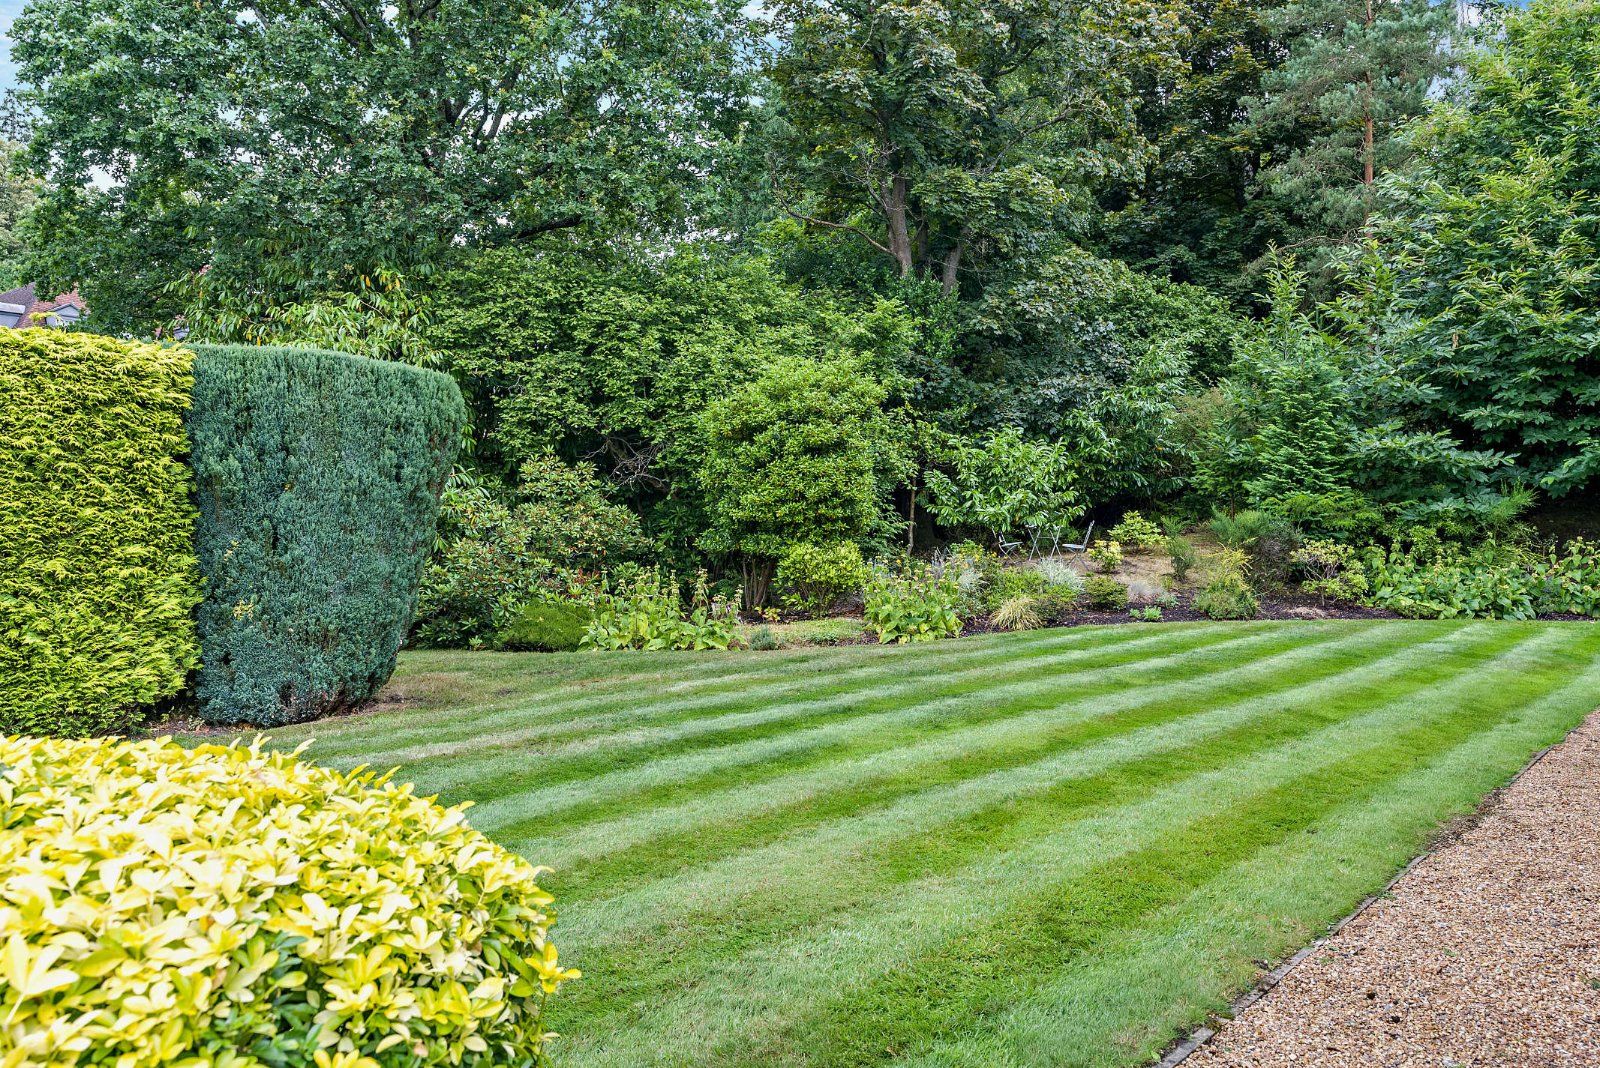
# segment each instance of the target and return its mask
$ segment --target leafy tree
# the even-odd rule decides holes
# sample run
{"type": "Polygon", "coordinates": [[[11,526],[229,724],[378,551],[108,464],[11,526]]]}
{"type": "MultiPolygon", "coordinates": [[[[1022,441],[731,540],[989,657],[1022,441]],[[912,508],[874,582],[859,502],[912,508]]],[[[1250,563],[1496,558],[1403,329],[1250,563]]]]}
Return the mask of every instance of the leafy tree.
{"type": "Polygon", "coordinates": [[[1067,443],[1027,440],[1014,428],[1007,428],[983,440],[957,439],[948,443],[944,455],[949,471],[935,470],[928,473],[929,509],[946,527],[978,527],[991,533],[999,543],[1020,532],[1036,539],[1063,531],[1087,509],[1076,488],[1075,460],[1067,443]]]}
{"type": "Polygon", "coordinates": [[[1347,266],[1344,299],[1306,313],[1305,278],[1294,271],[1292,261],[1281,262],[1271,277],[1272,310],[1268,320],[1248,336],[1220,390],[1219,403],[1205,415],[1196,452],[1195,487],[1208,503],[1264,508],[1319,531],[1350,531],[1384,522],[1450,522],[1469,526],[1501,513],[1507,498],[1493,484],[1505,475],[1503,454],[1470,448],[1437,426],[1429,410],[1428,364],[1414,350],[1389,342],[1403,333],[1403,322],[1392,312],[1394,276],[1371,254],[1347,266]]]}
{"type": "Polygon", "coordinates": [[[805,198],[782,198],[787,211],[814,227],[851,234],[885,257],[898,277],[934,277],[947,294],[987,259],[1028,250],[1084,212],[1091,183],[1110,175],[1131,175],[1140,155],[1132,119],[1131,64],[1154,49],[1167,24],[1144,0],[1053,0],[1045,4],[999,0],[918,0],[914,2],[779,0],[770,9],[782,47],[771,73],[777,92],[776,189],[804,189],[805,198]]]}
{"type": "Polygon", "coordinates": [[[1406,124],[1427,111],[1430,87],[1449,69],[1451,58],[1445,44],[1455,27],[1456,5],[1435,0],[1291,0],[1272,14],[1274,30],[1287,41],[1288,54],[1283,64],[1264,76],[1261,95],[1250,102],[1250,120],[1258,136],[1276,146],[1276,155],[1259,180],[1297,226],[1296,243],[1314,245],[1351,238],[1366,226],[1378,205],[1378,178],[1404,162],[1410,153],[1405,139],[1397,136],[1406,124]]]}
{"type": "Polygon", "coordinates": [[[1151,498],[1179,490],[1178,477],[1188,462],[1174,433],[1180,403],[1197,378],[1210,381],[1231,363],[1240,320],[1218,299],[1197,288],[1154,279],[1071,247],[998,273],[981,298],[970,305],[968,331],[958,343],[962,374],[939,407],[966,415],[967,425],[991,429],[1014,425],[1027,436],[1069,442],[1078,468],[1080,493],[1096,506],[1118,498],[1151,498]]]}
{"type": "Polygon", "coordinates": [[[0,140],[0,289],[7,289],[24,284],[28,279],[22,262],[23,246],[21,223],[37,202],[39,182],[19,170],[19,144],[0,140]]]}
{"type": "Polygon", "coordinates": [[[380,267],[409,273],[455,244],[565,229],[681,220],[696,213],[698,191],[742,112],[747,26],[735,0],[670,0],[643,6],[609,0],[581,4],[544,0],[221,0],[192,5],[158,0],[34,0],[12,26],[13,52],[35,119],[29,163],[48,179],[36,235],[40,275],[60,283],[82,279],[98,320],[116,329],[148,329],[184,309],[186,294],[166,290],[174,279],[207,271],[198,295],[263,293],[280,305],[355,289],[360,277],[380,267]]]}
{"type": "Polygon", "coordinates": [[[747,607],[763,604],[776,561],[794,543],[859,542],[883,535],[888,529],[888,490],[903,473],[902,449],[896,440],[904,430],[881,409],[888,392],[858,359],[783,357],[765,366],[758,376],[708,406],[701,419],[707,448],[698,474],[707,502],[710,525],[700,542],[707,551],[740,559],[747,607]]]}
{"type": "Polygon", "coordinates": [[[1468,57],[1458,92],[1423,124],[1414,141],[1422,163],[1401,188],[1404,202],[1381,231],[1387,253],[1384,264],[1396,274],[1394,314],[1405,327],[1389,341],[1426,365],[1426,402],[1434,423],[1479,448],[1515,454],[1516,470],[1554,496],[1570,495],[1593,485],[1600,468],[1600,144],[1594,135],[1600,108],[1600,5],[1591,0],[1544,0],[1506,18],[1502,34],[1468,57]]]}
{"type": "Polygon", "coordinates": [[[881,378],[893,378],[910,342],[914,323],[902,305],[802,290],[777,274],[763,257],[733,255],[712,246],[685,246],[666,258],[572,248],[551,241],[542,247],[505,248],[481,253],[441,277],[429,337],[462,385],[479,435],[477,463],[508,478],[523,461],[553,451],[567,460],[587,459],[595,463],[677,564],[688,566],[707,524],[697,476],[704,451],[701,413],[782,358],[853,352],[881,378]]]}
{"type": "Polygon", "coordinates": [[[287,304],[262,291],[237,292],[213,284],[210,271],[176,281],[170,289],[191,294],[183,303],[188,310],[186,341],[303,345],[422,365],[436,364],[440,358],[428,340],[430,303],[415,293],[402,274],[380,267],[354,280],[348,289],[306,294],[287,304]]]}
{"type": "Polygon", "coordinates": [[[1205,287],[1237,305],[1253,302],[1260,279],[1254,265],[1284,233],[1282,215],[1260,197],[1257,180],[1273,149],[1247,121],[1246,101],[1261,94],[1262,79],[1282,61],[1282,42],[1270,18],[1276,0],[1181,0],[1173,6],[1178,23],[1177,62],[1151,64],[1135,76],[1139,97],[1136,115],[1139,133],[1151,146],[1149,162],[1132,182],[1112,182],[1100,201],[1105,211],[1097,221],[1095,245],[1144,271],[1205,287]]]}

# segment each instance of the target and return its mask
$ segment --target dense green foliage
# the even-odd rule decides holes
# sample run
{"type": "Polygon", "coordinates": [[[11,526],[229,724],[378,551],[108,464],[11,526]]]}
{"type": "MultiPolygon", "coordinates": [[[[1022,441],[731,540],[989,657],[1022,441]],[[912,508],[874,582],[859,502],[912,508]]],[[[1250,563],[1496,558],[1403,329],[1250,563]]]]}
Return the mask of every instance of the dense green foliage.
{"type": "Polygon", "coordinates": [[[838,542],[830,545],[797,543],[785,549],[778,561],[774,581],[784,606],[808,614],[825,614],[844,597],[860,591],[869,574],[859,546],[852,542],[838,542]]]}
{"type": "Polygon", "coordinates": [[[285,731],[284,747],[311,736],[322,763],[404,768],[419,794],[472,802],[471,824],[506,846],[553,865],[561,962],[585,972],[550,1001],[555,1058],[585,1068],[758,1068],[885,1064],[1142,1068],[1258,979],[1262,960],[1282,960],[1382,886],[1446,824],[1591,713],[1600,689],[1600,629],[1590,625],[1329,620],[1091,627],[990,635],[904,647],[863,646],[750,654],[598,654],[575,659],[440,651],[403,653],[398,682],[417,704],[285,731]]]}
{"type": "Polygon", "coordinates": [[[446,376],[403,365],[308,349],[199,346],[194,365],[194,402],[188,419],[199,513],[194,540],[206,586],[198,617],[203,656],[198,688],[201,712],[210,721],[276,725],[319,716],[363,701],[388,678],[417,604],[418,583],[464,416],[458,390],[446,376]]]}
{"type": "Polygon", "coordinates": [[[958,609],[960,594],[958,581],[953,575],[936,572],[922,565],[913,564],[897,569],[879,567],[867,582],[864,597],[864,619],[882,644],[930,641],[958,636],[962,627],[958,609]]]}
{"type": "Polygon", "coordinates": [[[579,228],[666,224],[697,213],[706,176],[742,112],[748,30],[737,3],[696,0],[639,6],[602,0],[579,10],[538,0],[382,5],[220,0],[193,7],[156,0],[34,0],[12,25],[13,53],[36,114],[31,162],[49,177],[35,231],[35,267],[46,276],[82,278],[96,315],[113,328],[147,331],[183,312],[193,321],[224,320],[226,340],[250,340],[239,327],[269,321],[290,305],[358,291],[377,268],[425,271],[457,242],[579,228]]]}
{"type": "Polygon", "coordinates": [[[706,445],[699,480],[708,503],[712,526],[701,538],[702,547],[716,554],[732,554],[743,563],[747,606],[762,605],[775,562],[788,546],[804,541],[860,541],[884,534],[888,490],[903,464],[896,426],[881,409],[886,391],[857,360],[787,358],[772,361],[751,381],[707,406],[700,422],[706,445]]]}
{"type": "MultiPolygon", "coordinates": [[[[105,323],[202,339],[323,346],[446,371],[464,392],[470,424],[426,570],[413,637],[419,644],[489,646],[530,603],[583,608],[639,565],[743,592],[746,615],[821,611],[858,583],[813,551],[944,560],[960,538],[1033,561],[1110,529],[1130,509],[1172,520],[1171,530],[1122,524],[1093,555],[1145,605],[1157,593],[1148,558],[1122,563],[1109,543],[1144,556],[1216,515],[1251,567],[1204,602],[1236,615],[1250,596],[1363,599],[1343,554],[1391,549],[1422,527],[1465,552],[1488,539],[1538,556],[1550,549],[1521,518],[1552,498],[1578,498],[1600,478],[1597,166],[1592,134],[1600,59],[1595,0],[1472,7],[1421,0],[1142,0],[838,5],[808,0],[741,7],[727,0],[552,7],[544,0],[387,6],[223,2],[185,19],[152,0],[38,0],[17,23],[17,55],[32,128],[12,190],[22,257],[47,288],[82,281],[105,323]],[[768,589],[784,556],[792,556],[781,599],[768,589]]],[[[976,624],[1009,603],[1017,621],[1057,619],[1068,601],[986,565],[960,569],[958,612],[976,624]]],[[[1176,540],[1170,566],[1182,583],[1207,554],[1176,540]]]]}
{"type": "Polygon", "coordinates": [[[786,211],[814,226],[845,234],[883,257],[894,276],[934,279],[947,295],[962,289],[961,280],[1012,254],[1031,252],[1041,233],[1067,228],[1098,177],[1131,173],[1138,154],[1128,100],[1131,66],[1162,46],[1161,14],[1136,0],[1075,0],[1023,7],[991,2],[840,6],[813,0],[782,0],[772,5],[773,27],[788,44],[771,67],[777,95],[778,199],[786,211]]]}
{"type": "Polygon", "coordinates": [[[199,578],[193,542],[195,517],[183,419],[190,402],[192,355],[183,350],[47,330],[2,330],[0,334],[0,733],[86,735],[127,727],[144,707],[179,693],[200,657],[192,610],[198,599],[199,578]]]}
{"type": "Polygon", "coordinates": [[[593,619],[592,610],[585,604],[573,601],[532,601],[522,605],[496,635],[495,644],[497,648],[510,651],[543,651],[556,652],[576,650],[580,647],[593,619]]]}
{"type": "Polygon", "coordinates": [[[1427,109],[1430,91],[1448,68],[1450,57],[1444,45],[1456,27],[1457,5],[1429,0],[1290,0],[1270,10],[1269,22],[1288,48],[1283,64],[1263,77],[1260,95],[1250,101],[1251,121],[1263,139],[1285,146],[1283,161],[1264,175],[1264,189],[1293,223],[1289,235],[1299,246],[1311,241],[1347,240],[1361,233],[1379,204],[1377,180],[1399,167],[1410,153],[1401,130],[1427,109]]]}
{"type": "Polygon", "coordinates": [[[704,572],[699,574],[686,604],[678,579],[647,567],[599,594],[581,644],[587,648],[606,650],[690,650],[727,649],[738,641],[736,603],[709,593],[704,572]]]}
{"type": "Polygon", "coordinates": [[[1,737],[0,883],[39,886],[53,904],[12,892],[0,901],[0,924],[7,935],[5,981],[0,987],[0,1040],[12,1065],[113,1064],[133,1068],[220,1061],[239,1066],[406,1068],[540,1063],[548,1037],[540,1021],[548,996],[579,973],[561,966],[549,935],[551,897],[535,882],[544,871],[491,842],[452,810],[375,770],[333,771],[256,743],[186,749],[170,739],[113,742],[1,737]]]}
{"type": "Polygon", "coordinates": [[[1401,184],[1402,202],[1383,232],[1394,281],[1395,344],[1418,365],[1432,419],[1475,447],[1509,453],[1519,473],[1555,497],[1581,491],[1600,473],[1600,200],[1600,146],[1593,135],[1600,106],[1600,6],[1591,0],[1538,2],[1507,20],[1502,41],[1469,57],[1460,85],[1414,134],[1422,164],[1401,184]]]}

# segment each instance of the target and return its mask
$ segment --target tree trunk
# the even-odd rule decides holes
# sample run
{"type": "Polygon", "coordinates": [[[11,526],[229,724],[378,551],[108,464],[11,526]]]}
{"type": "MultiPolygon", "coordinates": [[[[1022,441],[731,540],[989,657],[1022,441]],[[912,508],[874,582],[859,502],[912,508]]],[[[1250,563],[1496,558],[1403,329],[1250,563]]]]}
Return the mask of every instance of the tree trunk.
{"type": "Polygon", "coordinates": [[[941,276],[941,292],[948,297],[954,293],[958,285],[958,272],[964,243],[963,239],[958,239],[945,256],[941,276]]]}
{"type": "Polygon", "coordinates": [[[908,225],[907,200],[907,183],[904,175],[896,173],[889,181],[884,204],[890,254],[896,260],[900,278],[908,277],[912,272],[914,263],[911,236],[908,225]]]}
{"type": "MultiPolygon", "coordinates": [[[[1368,70],[1364,75],[1364,91],[1363,118],[1364,124],[1363,141],[1364,185],[1371,186],[1375,179],[1374,153],[1375,149],[1375,134],[1373,112],[1373,88],[1374,84],[1372,72],[1368,70]]],[[[1370,31],[1375,19],[1373,0],[1366,0],[1365,11],[1365,26],[1370,31]]]]}
{"type": "Polygon", "coordinates": [[[743,591],[743,605],[746,610],[754,610],[759,608],[766,602],[775,566],[774,561],[764,558],[746,557],[740,565],[744,582],[743,591]]]}

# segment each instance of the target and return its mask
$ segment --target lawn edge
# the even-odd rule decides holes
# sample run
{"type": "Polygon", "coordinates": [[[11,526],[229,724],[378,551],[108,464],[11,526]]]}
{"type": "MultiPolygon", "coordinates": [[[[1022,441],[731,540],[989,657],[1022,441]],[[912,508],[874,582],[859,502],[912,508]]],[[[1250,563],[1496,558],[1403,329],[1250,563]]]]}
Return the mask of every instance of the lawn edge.
{"type": "Polygon", "coordinates": [[[1474,810],[1446,822],[1435,831],[1425,848],[1404,865],[1379,889],[1361,900],[1354,909],[1327,928],[1322,934],[1282,961],[1231,1002],[1225,1012],[1209,1014],[1205,1024],[1174,1040],[1151,1068],[1176,1068],[1209,1043],[1219,1032],[1221,1026],[1263,998],[1296,968],[1389,892],[1419,865],[1456,840],[1496,806],[1506,792],[1600,711],[1598,706],[1555,741],[1539,750],[1506,782],[1485,794],[1474,810]]]}

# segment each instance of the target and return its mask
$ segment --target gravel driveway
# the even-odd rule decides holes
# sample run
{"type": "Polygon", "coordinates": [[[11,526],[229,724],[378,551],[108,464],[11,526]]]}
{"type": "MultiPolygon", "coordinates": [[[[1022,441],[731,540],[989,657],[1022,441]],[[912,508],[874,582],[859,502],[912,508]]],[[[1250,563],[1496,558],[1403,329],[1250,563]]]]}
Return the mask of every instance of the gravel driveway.
{"type": "Polygon", "coordinates": [[[1392,892],[1332,937],[1184,1063],[1183,1068],[1299,1066],[1361,1066],[1365,1068],[1465,1068],[1469,1066],[1600,1066],[1600,716],[1598,712],[1497,798],[1477,824],[1406,874],[1392,892]]]}

